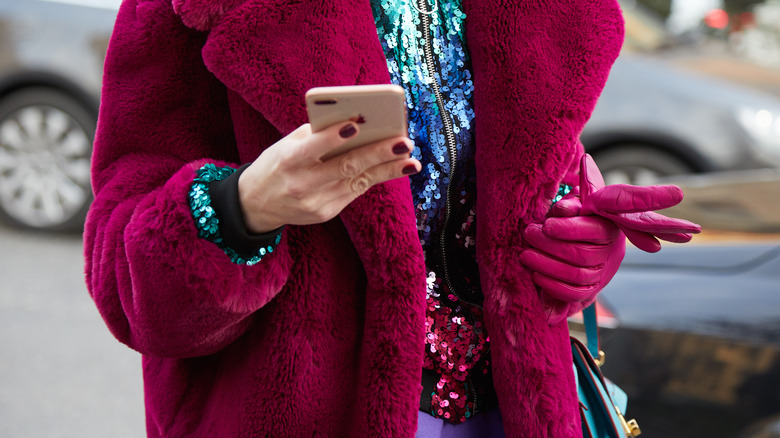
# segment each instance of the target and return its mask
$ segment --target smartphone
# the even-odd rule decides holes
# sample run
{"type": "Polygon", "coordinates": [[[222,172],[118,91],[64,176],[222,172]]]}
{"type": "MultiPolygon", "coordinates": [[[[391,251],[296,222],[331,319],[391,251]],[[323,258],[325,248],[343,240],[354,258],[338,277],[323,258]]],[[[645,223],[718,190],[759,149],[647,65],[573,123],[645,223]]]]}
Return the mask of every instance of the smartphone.
{"type": "Polygon", "coordinates": [[[320,158],[326,160],[355,148],[387,138],[408,135],[404,88],[389,84],[369,85],[326,87],[311,88],[306,94],[306,105],[310,124],[314,133],[337,123],[352,119],[359,125],[359,133],[343,145],[328,152],[320,158]]]}

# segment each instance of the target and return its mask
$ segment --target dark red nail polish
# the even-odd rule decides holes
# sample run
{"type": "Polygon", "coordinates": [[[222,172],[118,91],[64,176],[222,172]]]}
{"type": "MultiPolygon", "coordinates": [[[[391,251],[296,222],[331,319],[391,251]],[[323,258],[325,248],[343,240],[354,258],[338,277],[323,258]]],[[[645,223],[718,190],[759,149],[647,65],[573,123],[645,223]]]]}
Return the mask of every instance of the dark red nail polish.
{"type": "Polygon", "coordinates": [[[403,168],[402,172],[404,175],[408,175],[417,173],[418,171],[415,165],[410,164],[403,168]]]}
{"type": "Polygon", "coordinates": [[[402,142],[395,145],[394,145],[392,150],[394,154],[399,155],[404,154],[408,154],[409,152],[409,148],[407,144],[403,142],[402,142]]]}
{"type": "Polygon", "coordinates": [[[354,124],[349,124],[343,127],[342,127],[338,134],[343,138],[347,138],[351,137],[356,134],[357,130],[354,124]]]}

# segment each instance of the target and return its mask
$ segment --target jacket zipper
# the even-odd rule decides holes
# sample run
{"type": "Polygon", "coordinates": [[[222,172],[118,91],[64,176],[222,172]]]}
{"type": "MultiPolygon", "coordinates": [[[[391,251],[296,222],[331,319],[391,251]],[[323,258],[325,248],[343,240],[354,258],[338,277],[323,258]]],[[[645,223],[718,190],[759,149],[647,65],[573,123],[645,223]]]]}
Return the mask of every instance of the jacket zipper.
{"type": "MultiPolygon", "coordinates": [[[[430,18],[428,14],[420,14],[425,37],[424,54],[427,66],[428,73],[432,80],[433,90],[444,126],[444,131],[447,148],[449,154],[450,168],[449,176],[450,182],[447,187],[445,198],[445,217],[442,229],[439,238],[442,266],[445,281],[451,292],[455,295],[455,290],[452,284],[448,269],[446,241],[445,235],[448,228],[452,209],[451,204],[453,178],[455,174],[457,165],[457,151],[455,143],[455,138],[451,120],[449,115],[445,108],[444,99],[441,92],[440,87],[435,75],[434,61],[432,51],[432,37],[430,27],[430,18]]],[[[422,10],[427,7],[426,0],[419,0],[419,5],[422,10]]]]}
{"type": "MultiPolygon", "coordinates": [[[[457,294],[450,277],[447,259],[446,233],[448,229],[452,210],[451,203],[453,182],[457,167],[457,151],[453,126],[449,114],[445,108],[444,101],[435,73],[432,45],[432,37],[430,27],[430,15],[421,13],[420,15],[425,37],[424,54],[428,72],[432,82],[433,90],[443,123],[445,137],[450,163],[449,182],[445,196],[445,217],[439,238],[442,267],[445,281],[449,289],[453,294],[457,294]]],[[[478,399],[475,386],[471,377],[469,375],[468,380],[474,408],[472,413],[476,413],[478,399]]],[[[426,10],[426,0],[419,0],[420,10],[426,10]]],[[[470,302],[459,297],[463,301],[481,308],[478,304],[470,302]]]]}

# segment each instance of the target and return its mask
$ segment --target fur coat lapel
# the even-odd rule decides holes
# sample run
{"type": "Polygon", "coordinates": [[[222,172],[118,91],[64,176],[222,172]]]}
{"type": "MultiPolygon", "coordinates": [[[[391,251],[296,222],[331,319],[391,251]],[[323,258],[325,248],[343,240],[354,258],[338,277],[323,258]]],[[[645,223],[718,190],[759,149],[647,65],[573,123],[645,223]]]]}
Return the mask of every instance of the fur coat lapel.
{"type": "Polygon", "coordinates": [[[579,414],[566,322],[549,327],[543,305],[527,271],[516,261],[523,244],[520,232],[523,224],[542,221],[549,208],[550,202],[571,162],[581,154],[578,138],[594,107],[622,43],[622,16],[615,0],[522,0],[503,7],[501,0],[463,0],[466,7],[466,36],[472,58],[475,88],[477,191],[477,250],[485,301],[485,316],[493,354],[493,370],[505,425],[511,436],[540,436],[559,437],[580,436],[579,414]]]}
{"type": "MultiPolygon", "coordinates": [[[[237,93],[284,136],[307,121],[303,95],[311,87],[324,86],[389,83],[390,79],[383,53],[377,37],[370,3],[363,0],[343,0],[324,2],[320,0],[247,0],[219,18],[201,18],[199,22],[213,22],[203,53],[205,64],[228,88],[237,93]]],[[[354,411],[352,436],[386,436],[388,431],[397,436],[415,430],[419,401],[425,310],[425,266],[416,228],[416,222],[408,179],[399,179],[372,188],[342,211],[340,217],[362,261],[367,277],[365,319],[357,380],[358,398],[354,411]],[[377,394],[393,395],[397,402],[390,402],[377,394]]],[[[243,150],[241,161],[251,161],[261,150],[243,150]]],[[[232,98],[231,109],[243,105],[232,98]]],[[[236,132],[239,139],[245,135],[236,132]]]]}
{"type": "MultiPolygon", "coordinates": [[[[495,376],[508,436],[579,436],[579,417],[566,324],[548,327],[541,302],[528,273],[515,261],[523,243],[519,232],[524,223],[541,221],[565,171],[578,152],[578,137],[597,100],[622,41],[622,20],[616,0],[527,0],[512,2],[497,0],[465,0],[467,44],[472,55],[475,91],[478,191],[478,252],[484,292],[486,323],[491,336],[495,376]]],[[[210,32],[203,54],[204,62],[217,77],[284,135],[306,121],[303,94],[313,86],[387,83],[389,77],[368,0],[173,0],[174,7],[188,26],[210,32]]],[[[365,344],[363,363],[385,370],[393,367],[375,362],[388,356],[380,351],[392,345],[413,349],[422,346],[424,302],[424,268],[417,237],[408,182],[396,181],[371,189],[340,215],[365,265],[369,284],[366,334],[380,341],[365,344]],[[411,315],[393,335],[370,312],[387,313],[388,307],[411,315]]],[[[412,367],[397,363],[400,380],[419,378],[412,367]]],[[[370,388],[376,378],[367,371],[359,377],[370,388]]],[[[244,162],[254,158],[250,152],[241,157],[244,162]]]]}

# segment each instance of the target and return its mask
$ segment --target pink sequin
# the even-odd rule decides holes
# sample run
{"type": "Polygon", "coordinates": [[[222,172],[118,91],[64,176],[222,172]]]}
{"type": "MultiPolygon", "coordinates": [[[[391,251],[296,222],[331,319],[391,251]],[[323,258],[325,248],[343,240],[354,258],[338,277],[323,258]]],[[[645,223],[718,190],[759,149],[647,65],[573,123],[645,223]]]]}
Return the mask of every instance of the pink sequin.
{"type": "Polygon", "coordinates": [[[469,378],[470,372],[486,373],[485,365],[478,362],[487,349],[488,338],[481,322],[482,316],[482,308],[458,301],[457,296],[451,293],[445,295],[441,293],[447,288],[431,271],[429,278],[426,319],[426,353],[423,367],[441,374],[432,398],[431,411],[451,422],[462,422],[474,413],[474,402],[468,398],[471,390],[469,378]],[[451,307],[440,303],[441,294],[445,296],[457,305],[451,307]]]}

